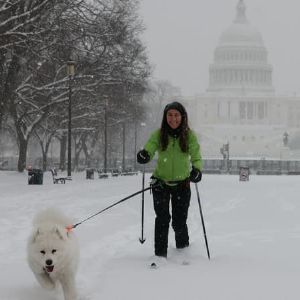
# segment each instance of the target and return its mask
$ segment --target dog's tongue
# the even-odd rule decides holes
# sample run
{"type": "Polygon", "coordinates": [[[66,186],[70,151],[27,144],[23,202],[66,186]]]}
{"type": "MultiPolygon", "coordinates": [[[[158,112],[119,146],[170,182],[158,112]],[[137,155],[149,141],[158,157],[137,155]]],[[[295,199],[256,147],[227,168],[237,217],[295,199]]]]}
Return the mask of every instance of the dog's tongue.
{"type": "Polygon", "coordinates": [[[47,272],[51,273],[53,271],[54,267],[55,266],[47,266],[45,267],[47,272]]]}

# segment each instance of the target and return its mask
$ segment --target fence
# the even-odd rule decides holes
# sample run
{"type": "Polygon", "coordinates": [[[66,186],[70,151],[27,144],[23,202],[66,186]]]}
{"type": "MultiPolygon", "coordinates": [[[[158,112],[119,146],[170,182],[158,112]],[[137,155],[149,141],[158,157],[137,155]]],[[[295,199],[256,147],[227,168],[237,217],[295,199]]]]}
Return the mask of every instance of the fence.
{"type": "Polygon", "coordinates": [[[248,167],[251,174],[264,175],[280,175],[284,174],[289,175],[300,175],[300,160],[275,160],[263,159],[259,160],[255,159],[233,159],[226,161],[219,159],[204,159],[203,164],[203,173],[212,174],[226,174],[224,173],[233,174],[239,174],[239,172],[241,167],[248,167]]]}

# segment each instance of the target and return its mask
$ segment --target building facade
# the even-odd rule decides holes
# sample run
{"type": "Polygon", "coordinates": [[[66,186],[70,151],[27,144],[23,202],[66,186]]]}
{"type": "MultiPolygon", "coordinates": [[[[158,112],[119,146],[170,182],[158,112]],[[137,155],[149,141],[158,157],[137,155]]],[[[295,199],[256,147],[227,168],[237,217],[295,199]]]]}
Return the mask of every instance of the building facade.
{"type": "Polygon", "coordinates": [[[240,157],[260,157],[287,158],[296,154],[292,152],[283,140],[300,131],[300,97],[292,96],[280,96],[276,94],[272,81],[272,66],[268,60],[268,52],[265,46],[260,32],[254,28],[248,20],[246,14],[246,6],[243,0],[239,0],[236,9],[236,16],[231,26],[222,33],[214,53],[214,58],[209,68],[209,85],[205,93],[198,96],[187,98],[185,102],[189,109],[193,127],[196,128],[201,141],[203,156],[208,157],[220,157],[220,146],[229,143],[231,156],[240,157]]]}

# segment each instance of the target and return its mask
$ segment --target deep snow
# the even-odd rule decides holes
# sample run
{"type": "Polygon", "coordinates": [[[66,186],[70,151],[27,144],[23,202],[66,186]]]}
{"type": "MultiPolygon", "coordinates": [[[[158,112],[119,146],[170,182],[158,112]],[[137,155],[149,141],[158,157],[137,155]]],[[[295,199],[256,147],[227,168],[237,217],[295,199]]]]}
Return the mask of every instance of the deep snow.
{"type": "MultiPolygon", "coordinates": [[[[205,175],[199,187],[211,256],[211,261],[207,259],[199,211],[194,186],[188,224],[189,224],[191,245],[188,254],[191,265],[184,266],[177,262],[172,228],[169,237],[169,256],[167,265],[152,271],[148,266],[153,254],[153,236],[154,218],[151,194],[146,193],[145,231],[146,241],[142,246],[139,242],[141,227],[141,195],[129,200],[80,225],[75,229],[80,242],[81,256],[77,282],[81,300],[154,300],[197,300],[201,299],[226,300],[294,300],[299,299],[300,255],[300,191],[299,176],[250,176],[250,182],[239,182],[238,176],[205,175]]],[[[65,211],[65,213],[79,221],[132,193],[141,189],[142,175],[104,179],[86,180],[84,172],[75,174],[72,181],[65,184],[53,185],[50,172],[44,173],[44,185],[27,185],[27,174],[1,171],[0,176],[0,261],[1,268],[0,300],[63,300],[61,290],[51,293],[40,288],[26,263],[26,241],[31,229],[32,218],[36,212],[44,208],[55,206],[65,211]]]]}

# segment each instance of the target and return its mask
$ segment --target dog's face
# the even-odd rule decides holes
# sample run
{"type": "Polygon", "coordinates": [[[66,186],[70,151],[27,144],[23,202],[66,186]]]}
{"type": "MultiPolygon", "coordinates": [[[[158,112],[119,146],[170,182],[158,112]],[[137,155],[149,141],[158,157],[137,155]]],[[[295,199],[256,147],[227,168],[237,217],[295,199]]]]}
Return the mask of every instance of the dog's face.
{"type": "Polygon", "coordinates": [[[49,228],[37,228],[34,232],[32,236],[30,245],[31,249],[31,256],[34,260],[37,265],[48,274],[54,273],[60,270],[64,263],[67,258],[68,252],[68,247],[67,242],[68,238],[68,234],[64,228],[55,227],[49,228]]]}

